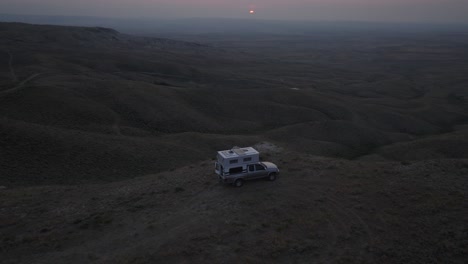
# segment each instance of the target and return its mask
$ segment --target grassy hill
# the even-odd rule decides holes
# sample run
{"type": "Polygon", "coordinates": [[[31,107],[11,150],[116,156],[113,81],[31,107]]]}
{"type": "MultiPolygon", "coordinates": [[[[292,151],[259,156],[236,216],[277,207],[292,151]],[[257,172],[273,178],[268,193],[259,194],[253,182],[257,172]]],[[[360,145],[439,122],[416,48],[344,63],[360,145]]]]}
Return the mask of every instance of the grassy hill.
{"type": "MultiPolygon", "coordinates": [[[[318,155],[349,158],[365,155],[380,147],[445,133],[441,138],[450,142],[454,125],[464,124],[468,119],[465,95],[459,85],[466,77],[456,74],[464,69],[466,61],[453,57],[465,51],[458,47],[448,50],[443,46],[438,51],[430,41],[431,50],[412,48],[420,44],[418,39],[400,43],[401,48],[372,47],[364,40],[359,46],[345,39],[342,45],[336,43],[323,53],[316,51],[337,38],[315,36],[317,43],[313,48],[289,48],[280,40],[276,45],[283,53],[276,54],[257,46],[254,39],[245,40],[241,50],[174,40],[131,36],[119,33],[112,29],[31,25],[16,23],[0,23],[1,75],[0,91],[1,163],[2,185],[79,182],[86,180],[109,180],[157,172],[176,166],[211,157],[216,149],[232,147],[225,138],[234,138],[234,145],[255,143],[251,139],[272,140],[285,147],[318,155]],[[443,82],[448,70],[435,67],[431,61],[440,61],[440,56],[453,60],[448,78],[443,82]],[[396,69],[384,71],[395,63],[410,59],[414,61],[430,61],[419,68],[406,62],[396,69]],[[197,134],[204,144],[184,139],[184,133],[197,134]],[[363,52],[367,53],[374,68],[355,55],[363,52]],[[290,62],[301,49],[301,62],[290,62]],[[347,48],[346,57],[340,56],[342,46],[347,48]],[[250,51],[244,47],[252,42],[250,51]],[[305,63],[312,54],[315,59],[305,63]]],[[[432,148],[433,144],[422,141],[392,145],[393,154],[408,143],[417,148],[432,148]]],[[[462,152],[446,153],[442,157],[466,157],[462,152]]],[[[303,47],[309,39],[293,40],[303,47]]],[[[394,160],[396,155],[383,155],[394,160]]],[[[453,45],[449,38],[445,46],[453,45]]],[[[258,43],[267,43],[262,38],[258,43]]]]}
{"type": "Polygon", "coordinates": [[[0,23],[0,234],[0,256],[4,263],[179,263],[183,262],[216,263],[377,263],[463,263],[468,245],[466,212],[468,163],[467,35],[450,33],[374,33],[354,31],[282,36],[278,35],[184,36],[177,40],[126,35],[111,29],[0,23]],[[281,172],[276,182],[253,181],[238,189],[218,184],[212,163],[216,151],[233,146],[253,146],[261,152],[262,158],[277,163],[281,172]]]}
{"type": "Polygon", "coordinates": [[[211,162],[207,160],[173,170],[124,181],[102,184],[63,186],[49,186],[1,191],[0,205],[3,213],[0,217],[0,226],[3,235],[1,243],[3,263],[48,263],[52,262],[75,263],[91,262],[102,263],[152,263],[211,262],[240,263],[289,262],[308,263],[312,260],[318,262],[345,263],[413,263],[430,262],[463,263],[466,253],[466,210],[463,203],[466,199],[468,164],[467,160],[420,161],[404,165],[399,162],[362,162],[319,158],[291,152],[262,152],[281,167],[281,176],[276,182],[258,181],[250,182],[240,189],[218,184],[211,171],[211,162]]]}

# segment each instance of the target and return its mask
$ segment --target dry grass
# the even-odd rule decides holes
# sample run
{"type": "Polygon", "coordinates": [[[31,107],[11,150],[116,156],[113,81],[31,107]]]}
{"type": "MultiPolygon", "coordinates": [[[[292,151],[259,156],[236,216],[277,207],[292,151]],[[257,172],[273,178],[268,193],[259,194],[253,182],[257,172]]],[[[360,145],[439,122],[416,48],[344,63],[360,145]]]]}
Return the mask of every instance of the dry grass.
{"type": "Polygon", "coordinates": [[[464,262],[467,245],[466,226],[467,160],[466,47],[456,44],[467,40],[466,36],[450,37],[428,35],[410,36],[370,34],[358,41],[346,34],[276,37],[274,43],[261,37],[242,40],[228,50],[188,42],[127,36],[109,29],[60,27],[0,23],[0,129],[0,254],[4,263],[154,263],[208,262],[241,263],[289,262],[306,263],[399,263],[464,262]],[[263,157],[279,165],[282,176],[275,182],[253,181],[238,189],[218,184],[211,165],[215,151],[235,146],[255,145],[262,151],[263,157]]]}

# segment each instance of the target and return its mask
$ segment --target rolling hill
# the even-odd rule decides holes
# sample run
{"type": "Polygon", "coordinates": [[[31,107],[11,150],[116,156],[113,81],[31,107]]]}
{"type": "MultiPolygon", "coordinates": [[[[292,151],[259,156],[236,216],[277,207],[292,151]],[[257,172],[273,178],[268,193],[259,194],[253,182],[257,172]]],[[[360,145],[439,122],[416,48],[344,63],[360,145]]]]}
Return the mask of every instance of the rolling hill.
{"type": "Polygon", "coordinates": [[[460,33],[318,32],[305,35],[188,35],[173,39],[133,36],[105,28],[0,23],[0,255],[4,263],[94,263],[264,262],[331,263],[423,263],[440,262],[463,263],[468,241],[466,204],[468,165],[468,105],[467,101],[468,35],[460,33]],[[217,184],[211,162],[217,150],[237,146],[256,146],[262,153],[262,157],[279,165],[281,173],[277,182],[255,181],[239,189],[217,184]]]}

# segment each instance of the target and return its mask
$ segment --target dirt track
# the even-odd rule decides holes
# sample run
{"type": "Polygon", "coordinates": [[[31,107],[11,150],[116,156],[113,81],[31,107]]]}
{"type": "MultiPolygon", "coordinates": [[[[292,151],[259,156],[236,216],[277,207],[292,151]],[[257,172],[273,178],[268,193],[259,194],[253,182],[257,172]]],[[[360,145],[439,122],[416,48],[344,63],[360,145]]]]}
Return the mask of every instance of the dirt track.
{"type": "Polygon", "coordinates": [[[6,52],[9,56],[8,66],[9,68],[11,77],[13,82],[17,82],[18,80],[18,79],[14,70],[13,63],[13,54],[9,51],[7,50],[6,52]]]}
{"type": "Polygon", "coordinates": [[[36,73],[29,76],[29,77],[22,81],[14,87],[6,90],[0,91],[0,96],[1,96],[5,95],[10,94],[17,91],[22,88],[29,82],[43,74],[44,73],[36,73]]]}

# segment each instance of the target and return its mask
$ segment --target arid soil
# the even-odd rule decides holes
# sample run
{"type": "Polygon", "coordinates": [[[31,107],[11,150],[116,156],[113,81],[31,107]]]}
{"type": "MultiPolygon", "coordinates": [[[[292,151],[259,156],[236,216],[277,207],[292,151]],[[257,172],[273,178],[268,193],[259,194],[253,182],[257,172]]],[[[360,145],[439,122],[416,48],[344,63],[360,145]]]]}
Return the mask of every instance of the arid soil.
{"type": "Polygon", "coordinates": [[[193,262],[234,263],[244,262],[265,263],[277,262],[306,263],[463,263],[467,252],[467,224],[466,204],[468,160],[421,161],[404,164],[397,162],[365,162],[313,157],[291,152],[267,155],[281,167],[280,177],[274,182],[260,180],[247,183],[240,189],[218,183],[212,172],[212,161],[206,161],[170,171],[114,183],[71,186],[49,186],[1,191],[2,258],[4,263],[82,263],[86,262],[109,263],[189,263],[193,262]]]}

